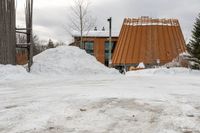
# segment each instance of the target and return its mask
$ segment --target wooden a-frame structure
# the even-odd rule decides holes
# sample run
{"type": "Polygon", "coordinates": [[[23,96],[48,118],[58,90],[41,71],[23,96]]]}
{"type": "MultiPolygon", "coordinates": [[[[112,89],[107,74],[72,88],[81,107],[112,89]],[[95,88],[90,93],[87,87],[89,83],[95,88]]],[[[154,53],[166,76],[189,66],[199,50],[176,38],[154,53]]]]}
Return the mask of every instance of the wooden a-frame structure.
{"type": "Polygon", "coordinates": [[[179,22],[177,19],[154,19],[147,17],[143,17],[139,18],[126,18],[123,23],[122,27],[116,47],[112,59],[112,65],[116,67],[119,66],[131,67],[130,66],[136,67],[139,63],[143,63],[147,66],[151,66],[159,64],[164,64],[170,62],[180,54],[186,51],[186,46],[179,22]]]}

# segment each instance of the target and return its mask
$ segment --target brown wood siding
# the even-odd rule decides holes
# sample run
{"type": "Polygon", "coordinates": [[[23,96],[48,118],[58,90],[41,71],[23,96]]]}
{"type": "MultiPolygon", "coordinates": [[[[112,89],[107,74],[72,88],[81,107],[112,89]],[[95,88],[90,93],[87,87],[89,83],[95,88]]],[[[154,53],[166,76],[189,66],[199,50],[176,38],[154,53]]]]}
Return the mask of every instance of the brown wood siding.
{"type": "MultiPolygon", "coordinates": [[[[115,48],[115,52],[114,53],[112,59],[117,61],[116,57],[117,58],[118,57],[114,55],[115,53],[119,53],[121,49],[121,47],[119,46],[115,48]]],[[[120,35],[124,36],[125,30],[124,26],[126,25],[122,25],[122,28],[120,32],[120,35]]],[[[121,43],[123,38],[118,38],[118,43],[121,43]]],[[[125,19],[123,23],[125,23],[126,20],[125,19]]],[[[118,58],[120,58],[119,56],[118,58]]]]}
{"type": "Polygon", "coordinates": [[[20,65],[24,65],[28,63],[28,56],[27,52],[17,52],[16,55],[16,64],[20,65]]]}
{"type": "Polygon", "coordinates": [[[186,51],[186,45],[184,39],[178,20],[174,19],[153,19],[147,18],[143,19],[142,18],[138,19],[125,19],[119,36],[119,40],[116,46],[116,50],[114,52],[112,60],[114,66],[117,65],[123,65],[140,64],[138,63],[143,62],[146,64],[155,64],[157,59],[159,59],[162,64],[170,62],[175,58],[181,53],[186,51]]]}
{"type": "Polygon", "coordinates": [[[95,39],[94,43],[95,47],[94,46],[95,55],[94,55],[98,61],[104,64],[104,45],[105,39],[103,38],[95,38],[94,41],[95,39]]]}
{"type": "MultiPolygon", "coordinates": [[[[90,41],[94,42],[94,55],[97,60],[103,64],[105,64],[105,42],[108,42],[109,40],[109,38],[107,37],[84,37],[83,40],[83,42],[87,42],[90,41]]],[[[116,43],[118,41],[118,37],[114,37],[111,39],[113,40],[111,41],[116,43]]],[[[73,43],[72,46],[75,45],[73,46],[78,46],[77,43],[73,43]]],[[[75,42],[79,40],[80,39],[76,37],[75,40],[75,42]]]]}

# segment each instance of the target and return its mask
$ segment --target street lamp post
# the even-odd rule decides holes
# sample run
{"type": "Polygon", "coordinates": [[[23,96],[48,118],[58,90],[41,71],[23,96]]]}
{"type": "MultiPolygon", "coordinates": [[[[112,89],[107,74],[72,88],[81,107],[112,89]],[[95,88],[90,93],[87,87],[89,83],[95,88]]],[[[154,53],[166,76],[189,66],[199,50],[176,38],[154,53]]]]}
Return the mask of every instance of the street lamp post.
{"type": "Polygon", "coordinates": [[[111,60],[112,56],[112,17],[111,17],[107,20],[109,23],[109,67],[113,66],[112,65],[112,58],[111,60]]]}

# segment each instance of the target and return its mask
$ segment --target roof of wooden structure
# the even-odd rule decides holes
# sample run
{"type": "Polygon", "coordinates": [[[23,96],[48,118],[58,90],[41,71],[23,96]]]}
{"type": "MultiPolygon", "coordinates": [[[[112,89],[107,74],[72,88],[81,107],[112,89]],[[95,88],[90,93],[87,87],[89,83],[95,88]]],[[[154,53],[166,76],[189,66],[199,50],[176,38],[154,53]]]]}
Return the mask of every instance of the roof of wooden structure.
{"type": "Polygon", "coordinates": [[[186,47],[183,35],[181,30],[180,25],[177,19],[154,19],[147,17],[140,17],[142,18],[137,18],[130,19],[132,18],[126,18],[123,23],[122,27],[116,47],[116,48],[113,55],[112,62],[114,66],[117,65],[125,65],[138,64],[142,62],[146,64],[154,64],[158,59],[161,63],[165,63],[170,62],[175,58],[181,53],[186,51],[186,47]]]}

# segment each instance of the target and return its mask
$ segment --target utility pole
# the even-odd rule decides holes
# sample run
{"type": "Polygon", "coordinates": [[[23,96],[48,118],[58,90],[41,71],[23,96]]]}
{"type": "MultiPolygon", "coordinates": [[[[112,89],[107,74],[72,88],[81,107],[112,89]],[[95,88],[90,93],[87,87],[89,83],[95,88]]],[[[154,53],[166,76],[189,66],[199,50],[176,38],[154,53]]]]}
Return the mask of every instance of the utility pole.
{"type": "Polygon", "coordinates": [[[112,17],[111,17],[108,19],[107,20],[109,23],[109,67],[113,66],[112,65],[112,17]]]}
{"type": "Polygon", "coordinates": [[[32,26],[33,20],[32,22],[33,14],[33,0],[28,0],[26,6],[26,20],[27,36],[27,45],[28,43],[30,44],[28,48],[29,52],[29,56],[28,67],[28,72],[32,71],[31,70],[31,67],[33,63],[33,44],[34,46],[33,41],[33,35],[32,26]]]}
{"type": "Polygon", "coordinates": [[[25,13],[26,23],[26,27],[24,28],[16,28],[16,33],[23,34],[27,35],[26,36],[26,43],[17,43],[16,47],[19,48],[23,48],[27,49],[28,53],[28,72],[32,71],[31,70],[31,67],[33,63],[33,40],[32,25],[33,9],[33,0],[26,0],[25,13]]]}

